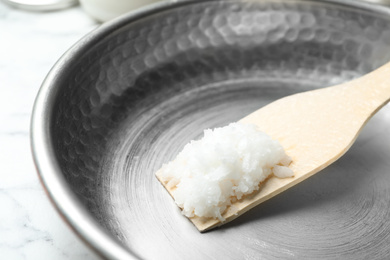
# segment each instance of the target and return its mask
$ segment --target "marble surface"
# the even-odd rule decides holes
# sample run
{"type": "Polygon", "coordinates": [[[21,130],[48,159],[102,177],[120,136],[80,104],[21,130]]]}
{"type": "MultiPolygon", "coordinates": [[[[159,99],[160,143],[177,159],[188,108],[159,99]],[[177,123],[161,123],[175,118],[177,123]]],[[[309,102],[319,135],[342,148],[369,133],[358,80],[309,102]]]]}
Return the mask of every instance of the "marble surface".
{"type": "Polygon", "coordinates": [[[50,203],[39,181],[34,167],[30,150],[29,137],[29,124],[33,103],[41,83],[50,69],[62,54],[79,39],[99,25],[78,7],[60,11],[40,13],[23,11],[9,7],[0,1],[0,162],[1,166],[0,177],[0,259],[14,260],[18,259],[50,259],[63,260],[67,259],[78,260],[99,259],[96,254],[79,239],[61,219],[50,203]]]}

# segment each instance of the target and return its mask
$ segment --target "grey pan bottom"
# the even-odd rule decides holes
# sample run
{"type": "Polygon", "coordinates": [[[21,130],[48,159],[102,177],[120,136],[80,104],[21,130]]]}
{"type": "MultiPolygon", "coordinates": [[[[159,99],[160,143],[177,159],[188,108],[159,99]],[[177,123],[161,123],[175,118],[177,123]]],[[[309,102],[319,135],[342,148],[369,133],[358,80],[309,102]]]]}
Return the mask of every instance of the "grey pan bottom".
{"type": "Polygon", "coordinates": [[[225,125],[281,97],[295,93],[336,84],[364,74],[390,60],[390,12],[384,7],[371,7],[350,2],[352,6],[314,1],[267,1],[239,2],[196,1],[187,3],[165,4],[112,22],[84,39],[64,56],[49,75],[37,99],[32,126],[34,156],[42,181],[60,212],[83,238],[105,256],[112,258],[132,258],[122,248],[141,258],[151,259],[386,259],[390,254],[390,107],[386,106],[368,124],[350,151],[333,165],[293,188],[259,206],[232,222],[212,231],[202,234],[181,214],[168,194],[153,175],[163,163],[172,159],[189,140],[201,137],[203,129],[225,125]]]}
{"type": "MultiPolygon", "coordinates": [[[[351,150],[337,163],[301,184],[270,200],[230,223],[218,229],[202,234],[181,214],[169,195],[153,175],[163,162],[172,159],[187,142],[200,136],[204,128],[222,126],[238,119],[270,101],[309,88],[306,84],[292,80],[288,84],[281,82],[233,82],[209,87],[200,91],[195,91],[167,102],[157,116],[153,113],[145,113],[143,122],[135,125],[133,121],[125,121],[123,127],[112,140],[115,144],[110,150],[110,160],[102,167],[102,172],[111,172],[100,181],[106,187],[102,195],[110,194],[106,201],[108,207],[104,207],[105,219],[115,219],[116,223],[110,223],[110,228],[115,230],[122,241],[135,251],[141,252],[146,259],[181,259],[198,259],[276,259],[295,258],[324,259],[335,258],[368,259],[374,256],[384,260],[390,253],[390,176],[389,172],[390,142],[389,134],[390,124],[390,108],[386,107],[371,120],[351,150]],[[134,138],[135,133],[139,133],[139,138],[134,138]]],[[[316,82],[311,82],[310,87],[316,86],[316,82]]]]}

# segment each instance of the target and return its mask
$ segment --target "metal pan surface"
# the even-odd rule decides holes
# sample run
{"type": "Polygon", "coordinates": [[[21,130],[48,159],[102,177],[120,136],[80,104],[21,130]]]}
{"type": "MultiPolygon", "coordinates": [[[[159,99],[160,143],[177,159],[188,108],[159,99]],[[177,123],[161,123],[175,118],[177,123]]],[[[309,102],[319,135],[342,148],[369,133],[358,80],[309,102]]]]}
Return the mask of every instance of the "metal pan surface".
{"type": "Polygon", "coordinates": [[[58,211],[76,232],[105,258],[124,259],[384,259],[390,255],[390,109],[387,105],[370,121],[350,151],[333,165],[309,179],[259,206],[232,222],[218,229],[202,234],[181,214],[168,194],[154,176],[154,172],[164,163],[172,159],[190,139],[200,138],[203,129],[225,125],[279,98],[295,93],[336,84],[363,75],[390,60],[390,12],[387,8],[350,1],[287,1],[194,1],[160,4],[129,14],[104,25],[81,40],[61,58],[46,78],[36,100],[31,126],[33,155],[41,180],[58,211]]]}

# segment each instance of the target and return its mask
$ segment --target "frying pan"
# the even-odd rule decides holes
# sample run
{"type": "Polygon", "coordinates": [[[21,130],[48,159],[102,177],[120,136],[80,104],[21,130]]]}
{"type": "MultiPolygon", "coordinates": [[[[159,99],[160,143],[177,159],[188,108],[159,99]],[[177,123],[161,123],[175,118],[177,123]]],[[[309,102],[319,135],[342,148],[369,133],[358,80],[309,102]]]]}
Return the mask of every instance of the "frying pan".
{"type": "Polygon", "coordinates": [[[63,55],[47,76],[36,99],[31,126],[32,150],[38,173],[50,199],[72,229],[104,258],[115,259],[348,259],[382,259],[390,255],[390,136],[390,109],[387,105],[372,119],[348,154],[333,165],[304,182],[259,206],[232,222],[212,231],[202,234],[184,217],[154,175],[156,170],[175,156],[189,140],[200,138],[203,129],[226,125],[278,98],[299,92],[332,85],[359,77],[390,60],[390,9],[352,1],[255,1],[193,1],[157,4],[129,14],[103,25],[82,39],[63,55]]]}

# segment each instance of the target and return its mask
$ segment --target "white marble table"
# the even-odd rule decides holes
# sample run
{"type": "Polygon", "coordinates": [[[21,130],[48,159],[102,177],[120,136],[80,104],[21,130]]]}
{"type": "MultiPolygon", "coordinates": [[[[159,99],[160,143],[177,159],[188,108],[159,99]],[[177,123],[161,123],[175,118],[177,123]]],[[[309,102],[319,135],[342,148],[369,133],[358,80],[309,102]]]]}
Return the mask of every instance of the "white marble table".
{"type": "Polygon", "coordinates": [[[96,254],[83,243],[66,225],[61,219],[50,203],[38,179],[32,160],[29,141],[29,126],[31,111],[36,94],[44,78],[57,59],[72,45],[83,36],[98,26],[96,22],[90,18],[78,7],[56,12],[37,13],[18,10],[9,7],[0,1],[0,163],[1,167],[0,174],[0,259],[8,260],[25,259],[51,259],[56,260],[99,259],[96,254]]]}

